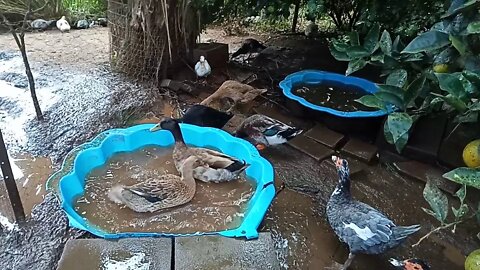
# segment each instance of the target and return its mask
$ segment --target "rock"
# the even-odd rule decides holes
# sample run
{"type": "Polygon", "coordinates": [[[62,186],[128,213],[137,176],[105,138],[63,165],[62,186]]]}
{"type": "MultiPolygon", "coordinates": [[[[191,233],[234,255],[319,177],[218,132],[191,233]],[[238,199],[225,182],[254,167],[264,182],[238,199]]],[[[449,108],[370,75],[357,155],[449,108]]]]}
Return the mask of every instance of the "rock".
{"type": "Polygon", "coordinates": [[[107,27],[108,23],[107,19],[105,18],[98,18],[98,19],[97,21],[100,26],[107,27]]]}
{"type": "Polygon", "coordinates": [[[79,20],[76,25],[78,29],[85,29],[89,28],[89,24],[87,20],[79,20]]]}
{"type": "Polygon", "coordinates": [[[46,30],[49,26],[50,25],[48,21],[41,19],[37,19],[31,22],[31,27],[36,30],[46,30]]]}

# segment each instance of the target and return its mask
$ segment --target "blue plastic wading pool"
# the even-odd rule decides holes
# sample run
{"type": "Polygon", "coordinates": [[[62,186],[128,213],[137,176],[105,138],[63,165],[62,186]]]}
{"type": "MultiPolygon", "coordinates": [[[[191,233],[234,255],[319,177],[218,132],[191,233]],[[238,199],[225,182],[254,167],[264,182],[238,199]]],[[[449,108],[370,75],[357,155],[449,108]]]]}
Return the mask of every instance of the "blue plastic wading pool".
{"type": "Polygon", "coordinates": [[[393,108],[389,107],[388,110],[366,111],[357,111],[349,112],[341,111],[319,105],[313,104],[306,100],[302,97],[295,95],[292,91],[294,87],[299,84],[318,84],[327,83],[333,85],[349,87],[349,85],[352,89],[359,88],[368,93],[374,93],[378,91],[378,88],[376,84],[367,80],[361,78],[316,70],[304,70],[288,75],[279,85],[283,92],[283,94],[288,98],[299,103],[305,107],[317,111],[328,113],[339,117],[350,118],[381,117],[391,112],[393,108]]]}
{"type": "Polygon", "coordinates": [[[171,132],[164,130],[153,132],[148,131],[154,124],[143,124],[123,129],[114,129],[103,132],[90,142],[84,144],[71,151],[65,159],[60,170],[50,177],[47,183],[47,189],[56,191],[59,196],[62,206],[68,217],[71,226],[88,231],[95,235],[105,238],[139,237],[183,236],[207,234],[218,234],[229,237],[245,237],[249,239],[258,237],[257,229],[264,217],[275,195],[273,167],[266,159],[262,158],[254,147],[246,141],[232,136],[226,132],[218,129],[200,127],[181,123],[182,132],[186,143],[200,147],[213,146],[225,153],[246,161],[250,166],[246,171],[247,175],[257,183],[255,192],[248,203],[243,221],[238,228],[222,231],[190,234],[154,233],[135,232],[121,233],[110,233],[102,230],[85,220],[75,211],[74,206],[75,199],[84,193],[85,179],[89,172],[95,168],[104,165],[110,157],[121,152],[132,152],[146,146],[155,145],[163,147],[172,146],[174,142],[171,132]]]}

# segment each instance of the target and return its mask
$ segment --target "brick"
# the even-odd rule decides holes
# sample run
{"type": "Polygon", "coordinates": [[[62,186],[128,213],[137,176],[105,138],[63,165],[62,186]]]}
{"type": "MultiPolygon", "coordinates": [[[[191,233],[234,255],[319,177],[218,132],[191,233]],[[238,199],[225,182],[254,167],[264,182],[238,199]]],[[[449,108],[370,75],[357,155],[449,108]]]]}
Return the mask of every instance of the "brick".
{"type": "Polygon", "coordinates": [[[351,138],[345,145],[341,150],[341,152],[354,157],[369,164],[371,164],[376,156],[378,150],[376,146],[369,144],[354,138],[351,138]]]}
{"type": "Polygon", "coordinates": [[[175,238],[175,269],[204,270],[204,269],[217,270],[237,270],[264,269],[266,270],[281,269],[275,253],[274,244],[270,233],[260,233],[259,238],[254,240],[249,240],[229,238],[218,236],[208,236],[186,237],[175,238]]]}
{"type": "Polygon", "coordinates": [[[403,162],[398,162],[394,163],[395,168],[403,175],[426,183],[429,180],[433,181],[439,188],[448,193],[453,194],[457,191],[460,186],[455,183],[443,178],[442,176],[446,171],[439,168],[416,161],[405,161],[403,162]]]}
{"type": "Polygon", "coordinates": [[[126,238],[118,240],[92,239],[79,239],[69,240],[65,246],[62,256],[59,262],[57,270],[73,270],[108,269],[148,269],[171,270],[172,239],[168,238],[126,238]]]}
{"type": "Polygon", "coordinates": [[[302,152],[310,156],[316,160],[320,161],[331,156],[334,152],[333,150],[303,135],[299,135],[288,142],[289,145],[302,152]]]}
{"type": "Polygon", "coordinates": [[[345,137],[343,134],[333,131],[321,124],[318,124],[306,132],[305,135],[306,136],[333,149],[335,149],[341,144],[345,137]]]}

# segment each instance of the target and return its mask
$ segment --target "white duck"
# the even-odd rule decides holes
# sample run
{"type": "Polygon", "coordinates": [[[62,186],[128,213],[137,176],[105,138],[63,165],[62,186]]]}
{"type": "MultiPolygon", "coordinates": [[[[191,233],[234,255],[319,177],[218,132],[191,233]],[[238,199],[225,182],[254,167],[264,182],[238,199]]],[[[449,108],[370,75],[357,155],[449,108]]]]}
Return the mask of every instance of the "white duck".
{"type": "Polygon", "coordinates": [[[57,20],[56,25],[58,29],[62,32],[67,32],[71,29],[70,25],[66,19],[65,16],[62,16],[61,19],[57,20]]]}
{"type": "Polygon", "coordinates": [[[200,56],[200,60],[196,63],[195,67],[195,71],[198,77],[204,77],[208,76],[211,72],[211,68],[204,56],[200,56]]]}

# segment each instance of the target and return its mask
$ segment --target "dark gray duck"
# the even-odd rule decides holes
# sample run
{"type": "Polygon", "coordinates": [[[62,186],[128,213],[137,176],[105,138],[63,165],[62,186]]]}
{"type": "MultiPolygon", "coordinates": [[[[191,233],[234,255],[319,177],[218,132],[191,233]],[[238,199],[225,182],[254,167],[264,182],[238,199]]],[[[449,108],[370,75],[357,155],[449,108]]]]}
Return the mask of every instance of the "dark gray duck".
{"type": "Polygon", "coordinates": [[[380,254],[401,244],[406,238],[420,229],[420,225],[404,226],[396,226],[393,221],[376,209],[364,203],[353,200],[350,191],[350,180],[348,162],[344,159],[332,155],[332,160],[335,164],[339,177],[339,181],[328,202],[327,207],[327,217],[330,225],[340,240],[348,245],[349,249],[349,256],[341,269],[346,270],[350,265],[356,254],[380,254]]]}

